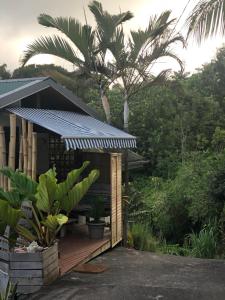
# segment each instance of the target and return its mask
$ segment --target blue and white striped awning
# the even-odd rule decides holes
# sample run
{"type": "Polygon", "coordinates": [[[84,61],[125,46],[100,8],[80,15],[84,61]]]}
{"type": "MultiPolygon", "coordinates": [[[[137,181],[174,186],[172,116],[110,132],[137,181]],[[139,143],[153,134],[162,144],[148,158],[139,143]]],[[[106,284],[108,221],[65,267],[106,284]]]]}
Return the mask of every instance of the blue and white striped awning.
{"type": "Polygon", "coordinates": [[[67,150],[72,149],[92,149],[107,148],[113,149],[136,148],[136,138],[133,136],[128,134],[123,131],[98,120],[90,116],[68,111],[63,111],[43,109],[21,108],[17,107],[7,109],[18,116],[47,129],[60,135],[65,142],[67,150]]]}

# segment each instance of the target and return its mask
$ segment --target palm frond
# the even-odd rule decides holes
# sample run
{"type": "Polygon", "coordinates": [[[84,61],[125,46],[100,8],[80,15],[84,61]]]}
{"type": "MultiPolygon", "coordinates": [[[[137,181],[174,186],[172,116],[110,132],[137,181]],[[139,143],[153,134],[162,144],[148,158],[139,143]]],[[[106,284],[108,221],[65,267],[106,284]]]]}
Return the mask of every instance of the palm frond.
{"type": "Polygon", "coordinates": [[[107,51],[106,50],[109,44],[113,37],[116,28],[123,23],[129,20],[133,17],[133,14],[129,11],[122,13],[121,13],[114,15],[109,14],[107,11],[104,11],[101,3],[97,1],[94,1],[89,4],[89,8],[90,10],[93,14],[95,18],[97,24],[97,28],[96,33],[98,37],[99,43],[99,50],[107,51]]]}
{"type": "Polygon", "coordinates": [[[223,36],[225,33],[225,0],[200,0],[191,13],[186,22],[186,24],[188,27],[188,33],[187,37],[194,37],[198,43],[200,43],[209,37],[214,36],[220,32],[223,36]]]}
{"type": "Polygon", "coordinates": [[[161,39],[167,35],[171,25],[174,21],[174,19],[169,20],[171,13],[171,11],[164,11],[160,16],[156,16],[156,15],[150,18],[148,26],[145,30],[131,31],[131,38],[129,42],[132,49],[132,53],[131,58],[134,62],[135,61],[139,54],[144,51],[144,49],[148,47],[152,42],[156,42],[160,39],[161,39]]]}
{"type": "Polygon", "coordinates": [[[21,61],[23,66],[33,57],[39,54],[46,54],[53,55],[68,61],[75,65],[83,65],[83,61],[79,58],[78,57],[68,42],[64,39],[56,35],[52,36],[54,37],[43,36],[36,40],[32,43],[28,45],[23,57],[21,61]]]}
{"type": "Polygon", "coordinates": [[[83,56],[86,62],[90,61],[90,54],[91,52],[94,48],[94,31],[93,31],[91,26],[87,25],[83,25],[78,21],[73,18],[66,18],[60,17],[54,18],[49,15],[45,14],[41,14],[38,18],[38,20],[39,24],[44,25],[42,26],[54,28],[65,34],[67,38],[69,38],[72,43],[77,47],[83,56]]]}

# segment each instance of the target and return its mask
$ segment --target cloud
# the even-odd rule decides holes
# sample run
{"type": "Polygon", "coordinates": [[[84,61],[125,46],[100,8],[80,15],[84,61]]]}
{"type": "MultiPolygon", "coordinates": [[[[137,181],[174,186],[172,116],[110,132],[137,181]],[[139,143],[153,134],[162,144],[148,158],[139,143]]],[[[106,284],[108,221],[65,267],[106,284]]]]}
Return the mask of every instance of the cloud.
{"type": "MultiPolygon", "coordinates": [[[[84,14],[83,10],[85,6],[88,22],[94,26],[94,20],[87,8],[89,0],[40,0],[36,1],[26,0],[0,0],[0,64],[7,63],[9,68],[12,70],[19,66],[19,60],[28,43],[41,35],[47,34],[51,34],[53,30],[45,28],[37,23],[37,18],[40,13],[47,13],[53,16],[63,16],[67,17],[72,16],[84,23],[84,14]]],[[[103,8],[113,13],[121,11],[131,10],[135,14],[135,18],[126,25],[127,30],[131,28],[138,29],[136,28],[147,26],[149,17],[154,14],[159,14],[162,10],[171,9],[175,17],[180,16],[187,1],[185,0],[162,1],[154,0],[116,0],[112,1],[106,0],[102,0],[103,8]]],[[[192,70],[210,59],[215,53],[215,47],[221,45],[223,39],[215,39],[217,40],[207,42],[207,49],[204,45],[200,48],[195,45],[190,45],[185,51],[177,49],[180,54],[186,61],[187,70],[192,70]]],[[[187,14],[196,2],[196,0],[192,0],[188,9],[185,13],[177,28],[183,30],[182,25],[187,14]]],[[[48,59],[43,62],[60,62],[54,58],[48,59]]],[[[31,60],[39,64],[41,58],[31,60]]],[[[68,65],[64,63],[63,65],[67,67],[68,65]]]]}

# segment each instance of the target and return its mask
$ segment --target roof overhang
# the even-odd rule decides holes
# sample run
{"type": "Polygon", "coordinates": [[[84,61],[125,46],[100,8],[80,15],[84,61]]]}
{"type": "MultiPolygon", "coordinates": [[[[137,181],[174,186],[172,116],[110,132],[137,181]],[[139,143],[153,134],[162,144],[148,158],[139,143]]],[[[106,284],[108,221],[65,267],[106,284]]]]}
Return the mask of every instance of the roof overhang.
{"type": "Polygon", "coordinates": [[[62,111],[57,110],[37,109],[27,108],[14,107],[6,109],[20,117],[40,126],[61,136],[65,143],[67,150],[72,149],[97,149],[101,148],[110,149],[117,149],[136,148],[136,139],[134,136],[98,120],[88,115],[79,114],[74,112],[62,111]]]}
{"type": "Polygon", "coordinates": [[[0,95],[0,109],[10,106],[23,99],[30,96],[40,92],[49,88],[53,89],[63,96],[73,104],[81,109],[83,112],[88,114],[93,117],[98,118],[96,112],[89,107],[78,97],[74,95],[71,91],[59,84],[50,77],[36,77],[38,78],[16,79],[4,80],[0,80],[0,83],[7,84],[9,81],[12,85],[14,81],[21,82],[25,83],[19,87],[0,95]],[[25,82],[28,81],[28,83],[25,82]]]}

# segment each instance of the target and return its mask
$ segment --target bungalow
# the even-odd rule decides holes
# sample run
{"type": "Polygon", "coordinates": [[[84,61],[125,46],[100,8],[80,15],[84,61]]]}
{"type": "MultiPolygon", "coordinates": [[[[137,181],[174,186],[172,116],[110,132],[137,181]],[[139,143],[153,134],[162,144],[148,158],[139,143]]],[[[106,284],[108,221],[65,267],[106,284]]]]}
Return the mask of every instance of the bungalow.
{"type": "MultiPolygon", "coordinates": [[[[122,214],[121,185],[122,180],[121,149],[136,148],[136,141],[135,137],[99,120],[95,112],[71,92],[48,77],[35,78],[0,80],[0,167],[7,165],[15,169],[19,169],[23,171],[34,179],[54,165],[56,166],[59,180],[64,179],[69,170],[79,167],[85,159],[90,161],[90,169],[96,168],[100,170],[100,177],[92,187],[87,198],[94,194],[103,195],[109,210],[109,227],[103,240],[89,241],[86,235],[86,225],[78,226],[72,235],[67,235],[60,240],[60,273],[64,274],[79,263],[87,261],[109,248],[114,246],[122,240],[122,214]]],[[[88,202],[86,199],[74,213],[83,215],[88,202]]],[[[1,175],[0,180],[0,186],[7,189],[9,185],[1,175]]]]}

